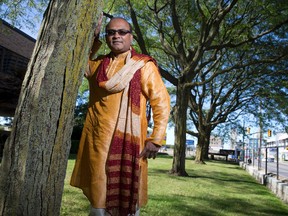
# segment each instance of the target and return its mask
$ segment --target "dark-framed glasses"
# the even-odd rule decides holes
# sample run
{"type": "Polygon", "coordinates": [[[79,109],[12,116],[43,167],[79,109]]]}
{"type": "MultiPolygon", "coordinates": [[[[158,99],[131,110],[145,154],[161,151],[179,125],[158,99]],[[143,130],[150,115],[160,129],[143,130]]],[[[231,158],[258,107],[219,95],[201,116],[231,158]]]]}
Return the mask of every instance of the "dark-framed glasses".
{"type": "Polygon", "coordinates": [[[106,31],[106,35],[109,36],[113,36],[117,33],[121,36],[125,36],[126,34],[131,33],[131,31],[123,29],[119,29],[117,30],[113,29],[109,29],[107,30],[106,31]]]}

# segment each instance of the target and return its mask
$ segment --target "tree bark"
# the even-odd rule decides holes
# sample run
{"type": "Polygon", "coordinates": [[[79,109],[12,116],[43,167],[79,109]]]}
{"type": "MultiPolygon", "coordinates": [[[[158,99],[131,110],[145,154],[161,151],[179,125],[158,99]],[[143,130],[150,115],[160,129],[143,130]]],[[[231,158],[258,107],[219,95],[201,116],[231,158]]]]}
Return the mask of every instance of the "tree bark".
{"type": "Polygon", "coordinates": [[[175,136],[174,149],[174,154],[172,168],[170,172],[171,173],[175,175],[182,176],[188,176],[188,175],[185,169],[186,149],[186,126],[187,112],[188,102],[187,98],[188,93],[186,89],[185,89],[183,85],[179,84],[178,86],[177,93],[177,99],[176,104],[173,111],[173,115],[175,120],[175,128],[174,132],[175,136]]]}
{"type": "Polygon", "coordinates": [[[209,128],[205,128],[205,130],[199,130],[198,143],[196,149],[195,163],[201,164],[205,164],[204,160],[207,159],[208,159],[209,146],[210,142],[211,129],[209,128]]]}
{"type": "Polygon", "coordinates": [[[204,137],[199,134],[198,143],[196,148],[195,163],[201,164],[205,164],[204,159],[204,147],[203,143],[205,142],[205,137],[204,137]]]}
{"type": "Polygon", "coordinates": [[[93,35],[100,14],[102,10],[102,1],[86,0],[71,0],[67,1],[57,0],[51,0],[45,14],[35,48],[26,73],[14,119],[14,125],[10,136],[6,142],[0,172],[0,215],[6,216],[17,215],[59,215],[67,163],[70,147],[70,140],[73,122],[73,115],[77,93],[87,61],[93,35]]]}

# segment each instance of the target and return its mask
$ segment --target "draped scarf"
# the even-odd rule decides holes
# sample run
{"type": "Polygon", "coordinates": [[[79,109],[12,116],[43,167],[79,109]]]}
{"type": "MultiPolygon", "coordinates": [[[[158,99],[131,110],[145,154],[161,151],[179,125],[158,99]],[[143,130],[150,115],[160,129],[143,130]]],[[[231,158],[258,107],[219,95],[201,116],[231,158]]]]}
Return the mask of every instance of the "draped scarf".
{"type": "Polygon", "coordinates": [[[120,108],[116,125],[109,150],[106,165],[107,184],[106,203],[106,211],[115,215],[127,216],[129,214],[133,215],[136,211],[136,205],[138,200],[139,178],[139,174],[140,170],[139,165],[139,156],[141,128],[140,127],[140,113],[141,75],[140,69],[146,64],[146,62],[151,60],[155,62],[151,57],[141,54],[136,53],[133,48],[127,56],[125,65],[115,74],[109,79],[107,78],[106,71],[110,61],[110,55],[105,56],[99,67],[97,77],[96,79],[100,87],[106,89],[109,93],[123,92],[120,104],[120,108]]]}

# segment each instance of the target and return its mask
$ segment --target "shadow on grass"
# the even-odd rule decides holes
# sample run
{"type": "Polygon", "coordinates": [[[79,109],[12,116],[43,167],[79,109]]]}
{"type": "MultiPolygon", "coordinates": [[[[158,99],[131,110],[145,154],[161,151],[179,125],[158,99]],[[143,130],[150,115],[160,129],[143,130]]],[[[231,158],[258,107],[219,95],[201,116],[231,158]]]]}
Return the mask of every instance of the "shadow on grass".
{"type": "Polygon", "coordinates": [[[154,176],[159,176],[165,174],[167,174],[168,178],[171,178],[176,179],[180,181],[191,181],[188,179],[208,179],[211,181],[218,181],[219,183],[224,182],[229,182],[244,183],[248,184],[259,185],[258,181],[257,183],[253,178],[248,179],[244,178],[244,180],[242,175],[238,175],[234,174],[230,176],[227,174],[223,174],[222,172],[214,171],[208,171],[210,172],[205,175],[202,175],[200,174],[201,172],[189,170],[188,175],[189,176],[176,176],[172,174],[168,173],[170,172],[169,170],[161,169],[154,169],[148,172],[154,176]]]}
{"type": "Polygon", "coordinates": [[[172,156],[171,156],[167,153],[163,152],[165,153],[161,152],[158,152],[157,154],[157,158],[164,158],[171,159],[174,157],[172,156]]]}
{"type": "Polygon", "coordinates": [[[234,198],[229,199],[210,196],[211,197],[203,197],[202,194],[194,194],[189,197],[188,196],[174,195],[164,196],[153,195],[149,196],[149,200],[154,203],[157,203],[157,209],[156,206],[152,206],[145,208],[141,211],[141,215],[163,215],[200,216],[223,215],[247,215],[252,216],[265,215],[270,216],[283,215],[287,215],[287,209],[281,207],[273,206],[269,205],[269,200],[264,200],[262,204],[254,205],[248,198],[247,200],[234,198]]]}

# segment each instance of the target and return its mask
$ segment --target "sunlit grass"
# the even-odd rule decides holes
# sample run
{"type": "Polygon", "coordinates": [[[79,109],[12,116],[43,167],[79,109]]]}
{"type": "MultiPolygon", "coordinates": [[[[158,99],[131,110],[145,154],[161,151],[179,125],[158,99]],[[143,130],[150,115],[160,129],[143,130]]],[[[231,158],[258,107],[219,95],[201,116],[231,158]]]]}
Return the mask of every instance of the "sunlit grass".
{"type": "MultiPolygon", "coordinates": [[[[288,215],[288,205],[284,203],[264,186],[256,182],[256,180],[243,170],[236,164],[228,163],[220,161],[208,161],[206,165],[195,164],[193,160],[186,160],[186,167],[189,177],[181,177],[169,175],[168,173],[172,165],[172,157],[161,157],[149,161],[149,200],[148,205],[141,209],[141,216],[168,216],[172,215],[181,216],[209,216],[214,215],[225,216],[268,215],[288,215]]],[[[80,190],[69,186],[69,181],[74,164],[74,159],[69,159],[62,204],[61,215],[83,215],[87,216],[89,212],[89,203],[80,190]]]]}

